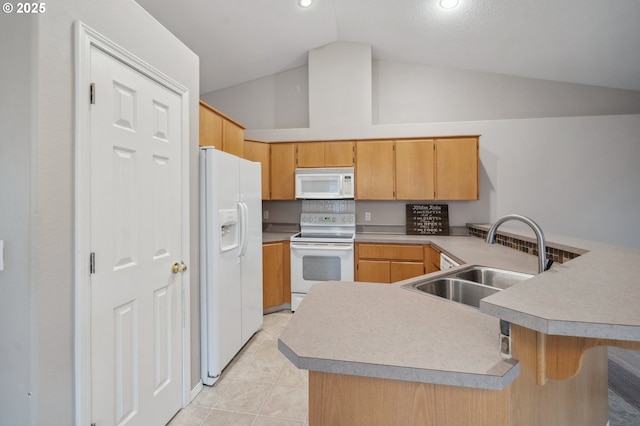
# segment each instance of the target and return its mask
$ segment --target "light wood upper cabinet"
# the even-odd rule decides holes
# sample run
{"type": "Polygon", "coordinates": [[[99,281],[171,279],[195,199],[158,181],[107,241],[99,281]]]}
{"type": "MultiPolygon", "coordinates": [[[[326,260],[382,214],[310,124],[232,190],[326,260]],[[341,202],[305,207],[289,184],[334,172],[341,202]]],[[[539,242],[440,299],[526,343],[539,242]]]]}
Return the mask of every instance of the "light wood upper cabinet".
{"type": "Polygon", "coordinates": [[[353,167],[355,158],[355,141],[337,141],[335,142],[329,142],[325,143],[325,149],[324,153],[325,161],[325,167],[353,167]]]}
{"type": "Polygon", "coordinates": [[[297,159],[296,163],[297,167],[306,168],[324,167],[324,152],[325,142],[306,142],[296,144],[297,155],[297,159]]]}
{"type": "Polygon", "coordinates": [[[355,170],[356,192],[356,199],[365,200],[394,200],[395,176],[395,168],[394,141],[381,140],[379,141],[360,141],[356,142],[356,163],[355,170]]]}
{"type": "Polygon", "coordinates": [[[199,113],[199,146],[213,146],[217,149],[242,157],[244,149],[244,128],[239,124],[204,102],[200,100],[199,113]]]}
{"type": "Polygon", "coordinates": [[[222,150],[223,141],[222,136],[222,126],[223,118],[209,107],[206,103],[200,102],[199,115],[199,146],[213,146],[217,149],[222,150]]]}
{"type": "MultiPolygon", "coordinates": [[[[227,151],[263,164],[263,200],[295,200],[295,167],[355,167],[356,194],[356,200],[477,200],[479,196],[479,160],[478,137],[464,137],[386,140],[340,141],[268,143],[244,141],[236,142],[244,131],[240,125],[228,125],[223,120],[222,127],[226,129],[222,148],[227,151]]],[[[206,112],[201,120],[202,135],[214,127],[206,112]]]]}
{"type": "Polygon", "coordinates": [[[445,139],[432,139],[360,141],[356,142],[356,199],[365,200],[477,200],[479,196],[479,154],[477,137],[454,137],[445,139]]]}
{"type": "Polygon", "coordinates": [[[295,199],[295,152],[296,144],[292,143],[276,143],[271,145],[271,153],[270,195],[269,199],[274,200],[291,200],[295,199]]]}
{"type": "Polygon", "coordinates": [[[434,140],[404,140],[396,141],[395,150],[395,171],[396,199],[401,200],[435,200],[434,140]]]}
{"type": "Polygon", "coordinates": [[[354,149],[355,143],[352,141],[335,141],[331,142],[306,142],[297,144],[297,157],[296,166],[302,168],[327,167],[352,167],[354,163],[354,149]]]}
{"type": "Polygon", "coordinates": [[[231,154],[241,157],[243,157],[244,151],[244,129],[235,123],[224,119],[222,123],[223,137],[222,135],[223,143],[222,150],[231,154]]]}
{"type": "Polygon", "coordinates": [[[270,195],[270,171],[271,167],[270,160],[270,148],[268,143],[250,141],[244,140],[244,157],[248,160],[261,163],[262,193],[262,200],[268,200],[270,195]]]}
{"type": "Polygon", "coordinates": [[[435,141],[436,165],[436,200],[479,200],[479,151],[477,138],[457,138],[455,139],[439,139],[435,141]]]}

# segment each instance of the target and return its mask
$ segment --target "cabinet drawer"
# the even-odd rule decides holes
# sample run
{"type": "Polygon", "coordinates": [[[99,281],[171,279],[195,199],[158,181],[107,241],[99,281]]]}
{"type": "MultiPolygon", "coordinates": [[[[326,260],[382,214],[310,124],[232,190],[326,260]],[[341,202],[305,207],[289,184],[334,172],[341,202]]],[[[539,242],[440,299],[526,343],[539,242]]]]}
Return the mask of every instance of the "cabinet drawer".
{"type": "Polygon", "coordinates": [[[423,261],[424,252],[422,245],[408,245],[400,244],[396,245],[376,244],[359,244],[359,258],[376,259],[403,260],[412,261],[423,261]]]}
{"type": "Polygon", "coordinates": [[[423,250],[422,246],[406,245],[396,245],[392,246],[387,246],[386,254],[390,259],[395,260],[418,261],[423,261],[423,250]]]}
{"type": "Polygon", "coordinates": [[[385,258],[384,253],[384,245],[366,244],[358,244],[359,256],[361,258],[376,259],[380,259],[385,258]]]}

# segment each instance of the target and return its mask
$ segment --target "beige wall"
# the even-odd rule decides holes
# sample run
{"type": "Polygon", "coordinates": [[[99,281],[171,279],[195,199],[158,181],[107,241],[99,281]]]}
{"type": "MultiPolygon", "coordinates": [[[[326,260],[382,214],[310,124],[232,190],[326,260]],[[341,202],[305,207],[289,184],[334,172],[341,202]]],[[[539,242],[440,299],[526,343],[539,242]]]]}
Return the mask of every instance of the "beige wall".
{"type": "Polygon", "coordinates": [[[34,39],[35,18],[12,19],[4,13],[0,17],[0,69],[0,194],[0,240],[4,241],[4,268],[0,272],[0,357],[2,364],[0,371],[0,425],[30,424],[30,401],[28,394],[31,389],[32,324],[30,302],[32,295],[30,280],[30,236],[29,221],[31,206],[31,187],[30,164],[32,155],[31,142],[31,132],[34,118],[30,100],[32,96],[33,60],[30,47],[34,39]]]}
{"type": "MultiPolygon", "coordinates": [[[[270,110],[259,111],[245,107],[256,102],[258,82],[252,82],[250,91],[244,84],[224,91],[224,99],[214,92],[204,96],[212,105],[239,120],[246,126],[245,136],[249,139],[268,141],[290,141],[408,137],[480,134],[480,201],[450,203],[450,224],[461,225],[470,222],[490,222],[505,214],[518,213],[530,216],[540,224],[546,232],[636,247],[640,247],[640,229],[634,225],[640,205],[640,186],[631,184],[640,181],[640,170],[632,161],[640,157],[640,147],[637,136],[640,130],[640,92],[459,70],[436,68],[417,64],[372,60],[372,100],[362,98],[361,105],[371,108],[372,125],[350,128],[324,123],[315,126],[300,123],[298,128],[264,127],[270,110]]],[[[356,204],[357,219],[360,225],[362,208],[371,209],[373,222],[388,224],[404,223],[402,207],[393,202],[356,204]]],[[[300,75],[295,73],[289,82],[279,79],[281,89],[286,92],[299,83],[300,75]]],[[[316,107],[332,108],[331,98],[310,98],[308,102],[316,107]]],[[[325,83],[340,85],[339,78],[325,83]]],[[[271,99],[279,99],[278,93],[270,93],[271,99]]],[[[290,110],[304,107],[291,103],[290,110]]],[[[274,77],[261,80],[265,85],[274,77]]]]}

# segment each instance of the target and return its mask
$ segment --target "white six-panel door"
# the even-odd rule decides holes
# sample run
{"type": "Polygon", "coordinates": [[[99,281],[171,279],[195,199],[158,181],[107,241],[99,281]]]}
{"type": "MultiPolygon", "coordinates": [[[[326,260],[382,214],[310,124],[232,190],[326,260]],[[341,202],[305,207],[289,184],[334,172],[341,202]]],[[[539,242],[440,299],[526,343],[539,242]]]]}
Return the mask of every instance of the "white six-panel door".
{"type": "Polygon", "coordinates": [[[172,264],[181,262],[182,218],[181,100],[178,95],[96,48],[91,48],[91,79],[95,86],[95,102],[91,108],[91,250],[95,255],[95,271],[91,276],[91,418],[98,425],[163,425],[180,409],[182,402],[182,326],[181,273],[172,273],[172,264]]]}

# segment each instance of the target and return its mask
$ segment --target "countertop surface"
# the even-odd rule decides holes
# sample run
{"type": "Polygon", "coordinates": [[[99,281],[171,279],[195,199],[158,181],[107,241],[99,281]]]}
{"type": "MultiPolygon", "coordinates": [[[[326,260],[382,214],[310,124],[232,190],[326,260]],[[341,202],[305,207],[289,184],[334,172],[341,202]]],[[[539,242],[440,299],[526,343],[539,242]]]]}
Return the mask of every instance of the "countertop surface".
{"type": "MultiPolygon", "coordinates": [[[[519,374],[517,361],[501,359],[498,348],[498,318],[549,334],[640,341],[640,250],[547,234],[548,245],[568,249],[582,255],[563,264],[554,264],[550,270],[482,300],[480,310],[405,289],[402,285],[438,276],[442,271],[388,285],[368,283],[327,283],[313,287],[280,337],[279,348],[298,368],[320,371],[469,387],[503,389],[519,374]]],[[[380,234],[358,234],[355,242],[410,243],[431,244],[465,264],[477,264],[537,274],[537,258],[497,244],[489,245],[479,238],[467,236],[419,236],[380,234]]],[[[505,228],[501,233],[533,239],[526,230],[505,228]]]]}
{"type": "Polygon", "coordinates": [[[269,243],[283,241],[289,241],[290,237],[296,233],[298,232],[263,232],[263,244],[265,243],[269,243]]]}

